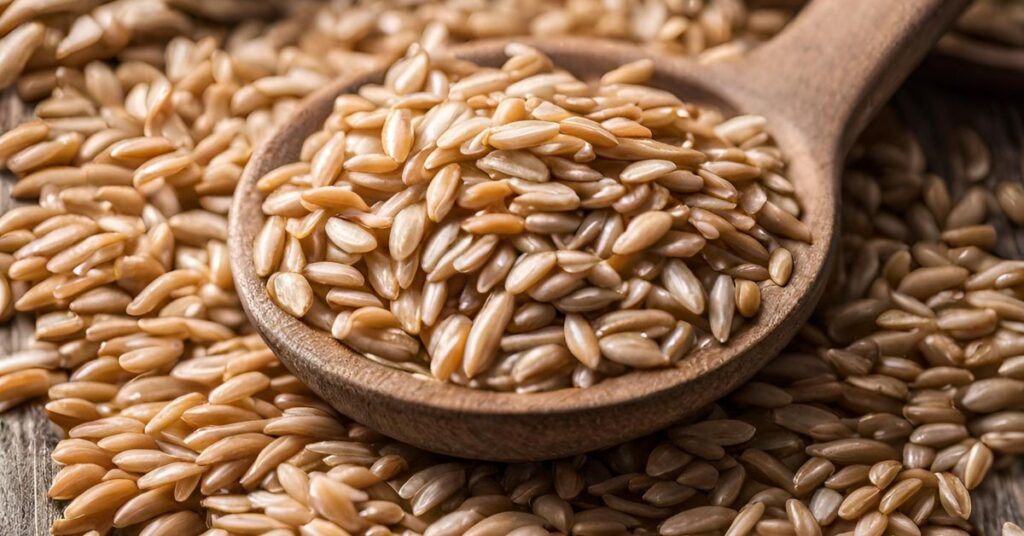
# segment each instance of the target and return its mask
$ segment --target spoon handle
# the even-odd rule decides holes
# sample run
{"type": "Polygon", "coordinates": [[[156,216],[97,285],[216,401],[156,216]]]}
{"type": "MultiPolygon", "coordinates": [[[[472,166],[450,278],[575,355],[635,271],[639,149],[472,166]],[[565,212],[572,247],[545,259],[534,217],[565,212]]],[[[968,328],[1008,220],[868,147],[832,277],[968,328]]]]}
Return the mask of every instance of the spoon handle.
{"type": "Polygon", "coordinates": [[[844,152],[878,109],[886,102],[930,48],[967,5],[970,0],[812,0],[783,32],[739,62],[727,67],[752,90],[792,119],[809,134],[819,133],[823,136],[839,136],[838,147],[844,152]]]}

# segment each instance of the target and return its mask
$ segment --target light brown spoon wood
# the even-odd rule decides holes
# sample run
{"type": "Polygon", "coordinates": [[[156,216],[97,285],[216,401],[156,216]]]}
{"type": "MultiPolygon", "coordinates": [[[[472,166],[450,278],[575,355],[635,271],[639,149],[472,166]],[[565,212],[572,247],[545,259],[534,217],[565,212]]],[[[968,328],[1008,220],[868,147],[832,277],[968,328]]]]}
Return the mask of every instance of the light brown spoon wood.
{"type": "MultiPolygon", "coordinates": [[[[230,242],[235,280],[245,309],[262,336],[290,370],[342,413],[397,439],[440,453],[494,460],[522,460],[560,457],[604,447],[652,432],[694,412],[747,380],[788,342],[810,314],[823,290],[834,253],[838,214],[840,165],[850,143],[962,8],[968,0],[815,0],[783,33],[741,61],[705,67],[674,58],[658,57],[653,84],[689,99],[714,104],[731,113],[755,113],[768,117],[771,133],[789,159],[788,176],[792,179],[815,240],[812,245],[790,244],[797,265],[789,286],[765,288],[761,315],[723,347],[695,351],[676,368],[630,373],[590,387],[526,395],[480,391],[418,378],[362,358],[327,334],[317,331],[273,306],[252,265],[252,240],[262,224],[261,196],[254,188],[255,181],[271,169],[296,160],[303,140],[322,126],[336,96],[382,78],[383,71],[342,79],[311,97],[293,119],[272,135],[253,156],[237,189],[231,214],[230,242]]],[[[559,66],[590,80],[616,66],[652,55],[636,46],[579,38],[551,40],[520,39],[548,53],[559,66]]],[[[503,41],[469,43],[453,49],[458,56],[495,67],[503,62],[503,41]]]]}

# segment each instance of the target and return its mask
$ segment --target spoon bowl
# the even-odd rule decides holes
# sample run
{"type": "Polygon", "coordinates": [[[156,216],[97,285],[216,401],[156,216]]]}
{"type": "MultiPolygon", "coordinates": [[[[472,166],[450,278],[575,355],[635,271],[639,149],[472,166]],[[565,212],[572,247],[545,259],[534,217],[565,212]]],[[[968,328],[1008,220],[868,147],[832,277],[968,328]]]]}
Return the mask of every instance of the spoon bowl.
{"type": "MultiPolygon", "coordinates": [[[[853,11],[844,0],[816,0],[779,36],[741,61],[710,66],[657,56],[636,46],[588,38],[516,39],[549,55],[556,65],[587,81],[623,64],[645,58],[655,58],[656,69],[650,85],[673,92],[685,100],[711,105],[729,115],[748,113],[766,116],[770,133],[787,158],[787,172],[804,212],[802,218],[813,234],[812,244],[786,242],[796,262],[789,285],[764,288],[760,315],[723,345],[694,350],[673,368],[630,372],[584,389],[564,389],[527,395],[477,390],[429,380],[373,362],[326,334],[281,311],[268,297],[264,282],[253,269],[253,240],[263,222],[256,180],[272,169],[297,160],[303,140],[316,131],[331,112],[335,97],[383,80],[384,69],[341,79],[310,97],[292,119],[267,138],[248,164],[235,194],[229,227],[232,268],[242,304],[259,332],[283,362],[298,377],[341,412],[391,437],[440,453],[480,459],[511,461],[558,458],[605,447],[647,434],[693,414],[747,380],[782,349],[809,316],[823,292],[836,249],[840,164],[850,142],[967,1],[922,0],[895,7],[887,0],[862,0],[853,11]],[[821,49],[831,41],[836,49],[821,49]]],[[[477,41],[450,49],[457,56],[483,65],[500,66],[507,41],[477,41]]]]}

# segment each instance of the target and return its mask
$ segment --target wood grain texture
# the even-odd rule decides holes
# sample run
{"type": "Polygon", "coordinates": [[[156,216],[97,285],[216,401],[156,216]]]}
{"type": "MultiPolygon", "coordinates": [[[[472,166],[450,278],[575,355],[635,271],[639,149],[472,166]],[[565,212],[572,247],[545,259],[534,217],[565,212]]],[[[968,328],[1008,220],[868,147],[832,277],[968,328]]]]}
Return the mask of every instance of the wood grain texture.
{"type": "MultiPolygon", "coordinates": [[[[953,128],[965,125],[975,128],[989,144],[994,156],[991,185],[1000,180],[1022,181],[1022,157],[1024,153],[1024,102],[1008,97],[1002,98],[938,88],[917,78],[900,91],[896,99],[900,111],[921,139],[931,168],[949,180],[954,191],[962,191],[967,181],[956,171],[955,158],[949,158],[953,128]]],[[[45,493],[56,467],[48,457],[59,436],[50,426],[41,409],[41,404],[37,402],[0,414],[0,534],[16,536],[45,535],[52,520],[59,516],[60,506],[46,499],[45,493]]],[[[1024,526],[1024,460],[1000,465],[980,488],[972,493],[974,505],[973,521],[987,536],[998,536],[1003,521],[1011,521],[1024,526]]],[[[1024,230],[1014,228],[997,212],[992,219],[1000,230],[999,252],[1006,257],[1024,258],[1024,230]]],[[[0,327],[0,357],[21,346],[32,332],[32,322],[22,316],[16,322],[0,327]]],[[[23,115],[23,108],[9,92],[0,97],[0,131],[5,131],[23,115]]],[[[0,176],[0,214],[12,205],[9,195],[11,179],[7,173],[0,176]]]]}
{"type": "MultiPolygon", "coordinates": [[[[48,534],[50,524],[60,515],[60,506],[46,498],[46,493],[52,476],[58,469],[48,456],[60,437],[59,432],[51,426],[43,411],[41,402],[34,401],[0,414],[0,534],[25,535],[48,534]]],[[[29,316],[20,315],[8,324],[0,326],[0,358],[22,347],[34,331],[34,324],[29,316]]],[[[5,132],[29,114],[26,108],[14,95],[11,89],[0,94],[0,132],[5,132]]],[[[4,170],[0,175],[0,215],[18,204],[10,198],[10,188],[13,183],[11,175],[4,170]]]]}
{"type": "MultiPolygon", "coordinates": [[[[337,95],[356,92],[362,85],[383,80],[384,70],[340,79],[308,98],[294,117],[255,151],[236,190],[229,221],[229,245],[234,276],[242,304],[257,330],[290,370],[338,410],[386,434],[413,445],[456,456],[503,461],[551,459],[599,449],[656,431],[690,414],[748,380],[795,335],[821,297],[835,254],[841,156],[867,120],[890,96],[965,5],[967,0],[924,0],[895,4],[887,0],[860,0],[852,12],[846,0],[815,0],[778,36],[743,60],[703,66],[681,58],[659,56],[636,46],[592,38],[521,39],[582,80],[591,80],[620,65],[652,56],[656,66],[650,85],[735,113],[751,113],[766,117],[770,132],[788,159],[787,176],[794,186],[814,243],[785,242],[797,262],[787,287],[765,287],[758,320],[736,334],[726,345],[700,349],[674,367],[629,372],[584,389],[564,389],[525,396],[466,388],[449,383],[421,380],[411,374],[365,359],[329,335],[283,312],[271,301],[252,264],[254,238],[263,224],[262,195],[255,187],[256,181],[272,169],[297,161],[302,141],[322,127],[337,95]]],[[[508,40],[482,40],[453,47],[453,54],[481,65],[502,65],[508,40]]]]}

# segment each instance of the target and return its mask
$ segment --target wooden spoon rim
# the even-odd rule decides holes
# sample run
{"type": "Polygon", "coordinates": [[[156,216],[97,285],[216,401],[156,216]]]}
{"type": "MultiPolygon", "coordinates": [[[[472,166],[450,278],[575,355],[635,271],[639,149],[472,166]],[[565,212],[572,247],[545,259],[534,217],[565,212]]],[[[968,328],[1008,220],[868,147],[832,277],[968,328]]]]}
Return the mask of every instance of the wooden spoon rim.
{"type": "MultiPolygon", "coordinates": [[[[297,160],[297,148],[288,155],[274,155],[291,138],[293,147],[322,126],[335,97],[360,84],[382,79],[382,70],[342,78],[307,98],[291,120],[282,125],[261,144],[246,167],[236,190],[229,221],[229,242],[233,273],[243,307],[259,332],[290,370],[318,390],[340,389],[360,400],[343,398],[340,409],[366,424],[375,424],[369,400],[388,399],[393,407],[414,407],[425,414],[500,417],[574,416],[583,419],[616,408],[636,407],[652,400],[666,400],[685,392],[689,385],[740,358],[751,361],[742,374],[693,396],[706,403],[724,394],[752,375],[790,339],[822,293],[825,273],[833,257],[836,209],[834,176],[834,161],[814,162],[800,134],[782,125],[773,133],[786,154],[791,147],[797,157],[788,163],[819,180],[801,180],[804,186],[815,185],[831,202],[816,202],[809,192],[796,191],[816,241],[810,245],[786,240],[795,260],[792,277],[787,287],[767,286],[763,291],[762,308],[757,318],[734,335],[725,346],[693,350],[677,367],[627,373],[584,389],[569,388],[527,395],[474,389],[453,384],[415,378],[412,374],[376,363],[355,352],[326,333],[312,327],[280,310],[267,296],[264,280],[256,275],[252,262],[252,241],[264,218],[260,206],[262,195],[254,187],[259,177],[274,167],[297,160]],[[303,377],[304,370],[320,378],[303,377]]],[[[633,46],[590,39],[575,38],[544,44],[536,40],[525,40],[550,52],[558,65],[560,54],[590,54],[598,57],[584,69],[598,72],[649,54],[633,46]]],[[[656,77],[671,79],[713,96],[706,84],[714,83],[714,76],[705,77],[706,69],[685,61],[659,61],[656,77]]],[[[665,408],[666,418],[631,435],[647,433],[700,407],[665,408]]],[[[456,49],[469,58],[497,44],[476,42],[456,49]]],[[[416,439],[403,435],[401,430],[385,429],[384,433],[416,444],[416,439]]],[[[727,107],[734,107],[735,99],[722,92],[716,92],[727,107]]],[[[339,393],[319,392],[324,398],[338,402],[339,393]]],[[[594,445],[581,441],[579,451],[588,450],[594,445]]]]}

